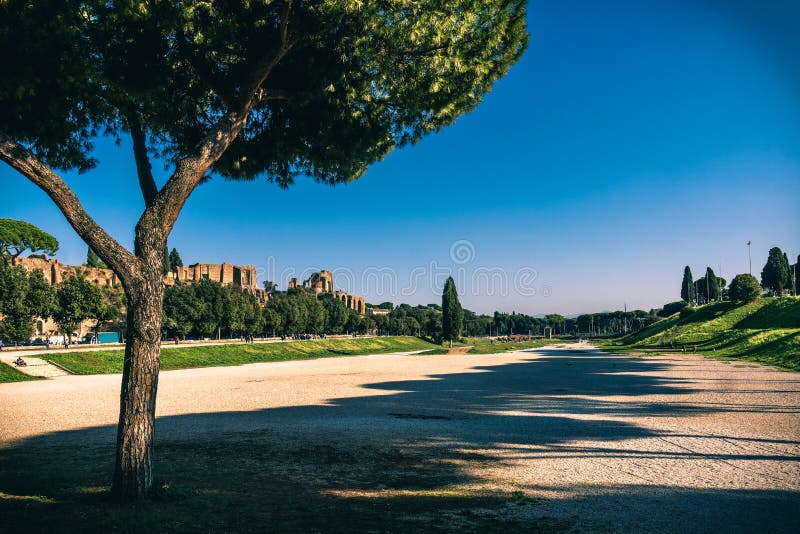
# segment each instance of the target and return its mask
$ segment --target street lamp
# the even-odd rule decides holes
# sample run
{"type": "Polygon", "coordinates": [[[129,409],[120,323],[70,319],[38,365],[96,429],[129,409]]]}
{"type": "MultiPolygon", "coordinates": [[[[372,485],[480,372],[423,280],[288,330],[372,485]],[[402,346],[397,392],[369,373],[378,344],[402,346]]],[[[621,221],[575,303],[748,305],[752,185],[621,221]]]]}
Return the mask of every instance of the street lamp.
{"type": "Polygon", "coordinates": [[[748,252],[749,270],[749,274],[752,275],[752,270],[751,251],[751,241],[747,241],[748,252]]]}

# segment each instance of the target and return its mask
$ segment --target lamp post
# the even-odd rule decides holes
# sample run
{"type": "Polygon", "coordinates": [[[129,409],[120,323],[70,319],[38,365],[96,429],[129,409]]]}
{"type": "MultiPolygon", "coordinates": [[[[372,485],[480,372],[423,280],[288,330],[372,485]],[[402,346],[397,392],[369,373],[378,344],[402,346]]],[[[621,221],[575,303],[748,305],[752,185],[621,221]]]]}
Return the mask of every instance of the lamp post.
{"type": "Polygon", "coordinates": [[[752,275],[752,270],[751,251],[751,241],[747,241],[748,252],[749,272],[750,275],[752,275]]]}

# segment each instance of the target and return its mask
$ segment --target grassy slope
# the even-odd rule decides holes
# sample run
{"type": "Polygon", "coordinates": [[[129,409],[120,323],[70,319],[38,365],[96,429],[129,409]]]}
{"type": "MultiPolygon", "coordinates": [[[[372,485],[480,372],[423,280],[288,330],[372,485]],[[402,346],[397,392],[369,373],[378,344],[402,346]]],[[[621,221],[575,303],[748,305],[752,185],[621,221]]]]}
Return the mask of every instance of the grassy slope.
{"type": "Polygon", "coordinates": [[[14,382],[32,380],[37,380],[40,378],[27,375],[4,363],[0,362],[0,383],[9,382],[14,382]]]}
{"type": "MultiPolygon", "coordinates": [[[[162,351],[161,360],[161,370],[168,370],[203,367],[241,365],[250,363],[300,360],[340,356],[410,351],[431,349],[437,346],[413,337],[382,337],[372,338],[348,339],[344,338],[278,343],[204,346],[169,348],[162,351]]],[[[78,375],[121,373],[124,353],[121,349],[112,351],[74,352],[63,354],[53,354],[50,359],[78,375]]]]}
{"type": "Polygon", "coordinates": [[[606,343],[606,347],[612,350],[656,352],[686,348],[693,351],[697,345],[697,352],[724,358],[740,358],[775,365],[794,370],[800,370],[800,298],[767,298],[742,306],[736,306],[728,302],[716,303],[701,307],[689,317],[681,318],[677,314],[653,324],[639,332],[606,343]]]}

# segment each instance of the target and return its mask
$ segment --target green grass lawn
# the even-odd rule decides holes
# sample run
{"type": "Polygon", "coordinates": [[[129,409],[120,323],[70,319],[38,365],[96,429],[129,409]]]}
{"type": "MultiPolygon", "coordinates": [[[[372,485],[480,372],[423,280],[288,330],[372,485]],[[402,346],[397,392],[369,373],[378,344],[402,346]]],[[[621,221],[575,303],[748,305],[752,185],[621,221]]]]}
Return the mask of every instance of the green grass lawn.
{"type": "Polygon", "coordinates": [[[27,375],[4,363],[0,362],[0,383],[25,381],[32,380],[37,380],[41,378],[27,375]]]}
{"type": "Polygon", "coordinates": [[[793,370],[800,370],[800,298],[764,298],[748,304],[739,306],[729,302],[714,303],[697,308],[696,312],[683,318],[676,314],[651,325],[641,331],[616,339],[599,341],[598,345],[608,350],[618,352],[660,353],[686,350],[721,359],[745,359],[793,370]]]}
{"type": "MultiPolygon", "coordinates": [[[[377,337],[373,338],[342,338],[257,344],[240,344],[209,346],[188,346],[163,349],[161,353],[161,370],[169,370],[203,367],[228,366],[254,363],[312,359],[330,357],[437,349],[438,346],[414,337],[377,337]]],[[[49,359],[75,374],[81,375],[122,373],[124,351],[120,350],[104,351],[74,352],[50,355],[49,359]]]]}

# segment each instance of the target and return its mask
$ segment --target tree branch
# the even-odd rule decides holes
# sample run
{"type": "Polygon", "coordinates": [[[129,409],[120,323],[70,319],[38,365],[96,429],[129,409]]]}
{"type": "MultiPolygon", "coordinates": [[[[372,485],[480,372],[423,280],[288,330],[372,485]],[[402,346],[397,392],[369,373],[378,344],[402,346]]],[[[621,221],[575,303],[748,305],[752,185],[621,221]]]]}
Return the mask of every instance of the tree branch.
{"type": "Polygon", "coordinates": [[[171,230],[181,210],[189,196],[201,181],[213,164],[217,162],[241,131],[256,100],[261,97],[261,87],[273,69],[296,44],[298,40],[288,41],[288,22],[292,1],[288,0],[284,5],[280,26],[280,42],[275,52],[264,56],[253,68],[250,76],[243,84],[235,107],[229,110],[211,129],[195,148],[194,154],[178,161],[174,172],[162,189],[157,193],[151,205],[147,207],[137,225],[137,236],[140,229],[157,230],[165,239],[171,230]]]}
{"type": "Polygon", "coordinates": [[[176,43],[178,47],[195,73],[206,88],[216,94],[227,107],[230,102],[230,96],[223,88],[219,87],[214,83],[212,72],[208,66],[195,58],[195,54],[200,52],[191,45],[190,41],[183,30],[183,26],[178,26],[176,43]]]}
{"type": "Polygon", "coordinates": [[[75,194],[59,175],[39,160],[28,150],[4,134],[0,132],[0,159],[15,169],[45,192],[54,202],[80,237],[102,257],[120,277],[124,283],[128,283],[137,273],[138,260],[95,222],[86,212],[75,194]]]}
{"type": "Polygon", "coordinates": [[[139,183],[146,207],[150,206],[158,193],[158,189],[152,174],[152,167],[147,153],[146,140],[146,136],[138,116],[134,113],[130,113],[127,117],[130,129],[139,183]]]}

